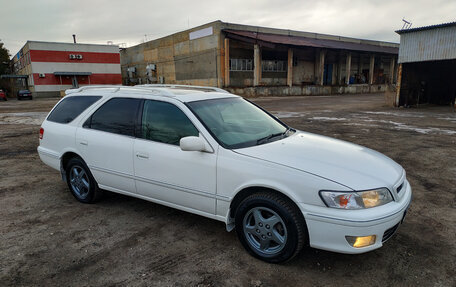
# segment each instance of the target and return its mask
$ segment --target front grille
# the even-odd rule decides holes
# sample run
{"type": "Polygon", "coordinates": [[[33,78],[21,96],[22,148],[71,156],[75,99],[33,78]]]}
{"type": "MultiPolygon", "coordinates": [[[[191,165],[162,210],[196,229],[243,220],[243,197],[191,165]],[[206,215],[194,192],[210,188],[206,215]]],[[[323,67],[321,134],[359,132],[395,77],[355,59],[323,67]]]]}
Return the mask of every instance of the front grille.
{"type": "Polygon", "coordinates": [[[400,223],[399,223],[394,226],[390,228],[385,231],[382,238],[382,242],[384,242],[391,238],[394,235],[398,228],[400,223]]]}
{"type": "Polygon", "coordinates": [[[396,190],[397,194],[399,194],[404,186],[404,183],[402,183],[396,190]]]}

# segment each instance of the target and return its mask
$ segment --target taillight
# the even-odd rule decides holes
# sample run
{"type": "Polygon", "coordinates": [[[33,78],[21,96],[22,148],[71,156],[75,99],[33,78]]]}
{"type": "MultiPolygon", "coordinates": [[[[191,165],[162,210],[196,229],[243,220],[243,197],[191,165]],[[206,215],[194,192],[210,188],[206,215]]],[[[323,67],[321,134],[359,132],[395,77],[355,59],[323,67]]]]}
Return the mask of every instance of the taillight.
{"type": "Polygon", "coordinates": [[[43,139],[44,131],[43,127],[42,129],[41,127],[39,133],[39,138],[40,140],[43,139]]]}

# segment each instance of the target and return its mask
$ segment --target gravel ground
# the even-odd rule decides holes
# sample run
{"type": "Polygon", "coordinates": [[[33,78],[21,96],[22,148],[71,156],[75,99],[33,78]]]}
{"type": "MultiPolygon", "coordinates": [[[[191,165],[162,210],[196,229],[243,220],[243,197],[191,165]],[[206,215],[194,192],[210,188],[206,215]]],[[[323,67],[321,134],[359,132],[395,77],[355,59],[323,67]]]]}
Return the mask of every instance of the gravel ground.
{"type": "Polygon", "coordinates": [[[227,233],[222,223],[141,200],[109,193],[99,204],[87,205],[78,203],[68,191],[57,172],[42,164],[36,152],[39,124],[58,99],[0,102],[0,286],[31,286],[105,286],[116,285],[159,286],[456,286],[456,144],[456,115],[450,107],[423,107],[419,109],[392,109],[383,106],[383,95],[346,95],[319,97],[255,98],[254,101],[296,128],[349,141],[375,149],[394,159],[405,168],[414,192],[414,198],[404,223],[396,234],[381,249],[361,255],[344,255],[307,248],[293,261],[280,265],[268,264],[253,258],[244,251],[234,232],[227,233]]]}

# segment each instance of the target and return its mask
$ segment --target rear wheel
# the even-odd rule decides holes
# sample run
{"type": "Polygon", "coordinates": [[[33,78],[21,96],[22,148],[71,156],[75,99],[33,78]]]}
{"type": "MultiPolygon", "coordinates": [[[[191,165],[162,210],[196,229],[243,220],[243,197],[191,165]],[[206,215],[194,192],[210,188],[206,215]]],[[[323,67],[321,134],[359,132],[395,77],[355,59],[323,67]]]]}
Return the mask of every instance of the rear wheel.
{"type": "Polygon", "coordinates": [[[67,183],[70,190],[74,197],[79,201],[85,203],[93,203],[99,200],[102,195],[102,191],[98,188],[98,184],[96,182],[87,166],[82,159],[78,158],[73,158],[69,160],[67,165],[66,170],[67,183]]]}
{"type": "Polygon", "coordinates": [[[307,234],[304,219],[299,209],[285,197],[268,192],[262,192],[250,196],[243,200],[238,207],[235,215],[236,229],[239,239],[247,251],[255,257],[264,261],[272,263],[277,263],[289,260],[299,253],[307,240],[307,234]]]}

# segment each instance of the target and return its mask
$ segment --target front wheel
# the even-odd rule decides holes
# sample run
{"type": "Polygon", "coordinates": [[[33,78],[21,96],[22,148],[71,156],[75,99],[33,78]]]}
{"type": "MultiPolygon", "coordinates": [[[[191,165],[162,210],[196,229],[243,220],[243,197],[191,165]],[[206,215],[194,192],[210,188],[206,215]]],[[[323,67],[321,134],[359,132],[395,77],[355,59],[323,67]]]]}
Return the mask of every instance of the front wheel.
{"type": "Polygon", "coordinates": [[[79,201],[85,203],[93,203],[97,201],[101,198],[102,192],[99,188],[89,169],[82,159],[76,157],[69,160],[67,165],[66,170],[67,183],[70,190],[74,197],[79,201]]]}
{"type": "Polygon", "coordinates": [[[236,211],[235,217],[236,229],[240,242],[249,253],[255,257],[264,261],[272,263],[280,263],[291,259],[300,252],[307,240],[307,233],[304,219],[299,209],[289,200],[283,196],[268,192],[262,192],[251,195],[242,201],[236,211]]]}

